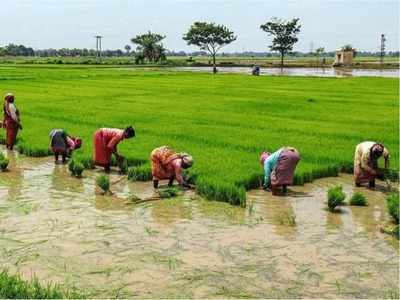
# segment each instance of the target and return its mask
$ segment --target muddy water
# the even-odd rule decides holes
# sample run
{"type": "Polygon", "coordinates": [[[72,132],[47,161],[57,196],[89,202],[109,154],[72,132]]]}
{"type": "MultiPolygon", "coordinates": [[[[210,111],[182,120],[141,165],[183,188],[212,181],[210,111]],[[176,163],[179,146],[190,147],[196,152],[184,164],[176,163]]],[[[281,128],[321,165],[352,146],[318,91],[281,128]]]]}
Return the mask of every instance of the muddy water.
{"type": "MultiPolygon", "coordinates": [[[[93,297],[174,298],[178,297],[215,298],[265,297],[350,298],[384,298],[398,295],[398,242],[378,230],[379,225],[387,221],[383,192],[360,189],[369,199],[369,207],[342,207],[339,213],[332,214],[325,210],[325,198],[327,187],[332,184],[341,183],[348,194],[354,192],[349,176],[319,180],[301,187],[292,187],[289,197],[274,197],[260,190],[251,191],[248,195],[248,207],[244,209],[223,203],[205,201],[191,192],[174,199],[134,204],[127,199],[133,194],[141,198],[154,197],[151,183],[128,183],[123,180],[112,186],[114,197],[99,196],[95,186],[95,178],[99,171],[85,172],[83,180],[68,176],[66,166],[55,165],[50,158],[32,159],[9,153],[11,161],[10,172],[0,174],[0,265],[27,278],[35,275],[43,281],[58,282],[81,289],[93,297]]],[[[118,174],[111,174],[111,182],[120,179],[118,174]]]]}
{"type": "MultiPolygon", "coordinates": [[[[399,78],[399,69],[362,69],[340,68],[315,68],[305,67],[303,68],[261,68],[261,72],[260,75],[274,75],[297,76],[307,76],[330,77],[355,77],[366,76],[399,78]]],[[[251,68],[247,67],[219,67],[218,70],[221,73],[228,73],[251,74],[251,68]]],[[[212,72],[212,67],[178,67],[173,70],[183,71],[200,72],[212,72]]]]}

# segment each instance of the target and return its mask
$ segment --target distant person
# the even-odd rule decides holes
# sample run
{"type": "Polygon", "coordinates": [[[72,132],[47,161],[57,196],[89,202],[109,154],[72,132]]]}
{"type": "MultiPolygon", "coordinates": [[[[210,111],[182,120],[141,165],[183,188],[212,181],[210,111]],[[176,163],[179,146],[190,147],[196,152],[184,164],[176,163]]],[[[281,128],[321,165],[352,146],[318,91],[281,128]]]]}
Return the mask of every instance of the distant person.
{"type": "Polygon", "coordinates": [[[5,95],[4,103],[3,107],[4,117],[2,125],[6,130],[6,149],[12,150],[16,142],[16,138],[19,130],[22,129],[20,118],[20,114],[14,102],[14,95],[10,93],[5,95]]]}
{"type": "Polygon", "coordinates": [[[257,76],[261,75],[260,74],[260,67],[255,65],[254,65],[252,69],[252,75],[257,76]]]}
{"type": "Polygon", "coordinates": [[[191,187],[185,180],[182,175],[182,170],[192,167],[194,161],[192,156],[186,153],[178,153],[173,150],[167,146],[162,146],[157,148],[152,151],[150,156],[152,169],[153,183],[155,189],[158,189],[159,180],[163,180],[168,179],[169,181],[168,185],[172,186],[174,180],[176,179],[181,186],[189,188],[191,187]]]}
{"type": "Polygon", "coordinates": [[[52,129],[49,135],[50,139],[50,147],[55,157],[55,162],[58,162],[59,155],[63,156],[62,157],[62,162],[64,163],[66,162],[66,158],[71,156],[72,152],[80,148],[82,144],[82,140],[78,137],[73,137],[68,135],[65,130],[61,129],[52,129]]]}
{"type": "Polygon", "coordinates": [[[119,154],[117,150],[117,146],[122,140],[131,138],[135,137],[135,132],[134,127],[130,126],[123,130],[122,129],[110,128],[102,128],[96,131],[94,135],[94,143],[93,141],[94,149],[94,160],[95,164],[104,168],[106,172],[110,172],[112,154],[113,156],[113,153],[119,163],[123,161],[124,157],[119,154]]]}
{"type": "Polygon", "coordinates": [[[389,151],[385,148],[383,144],[378,143],[374,142],[367,141],[357,145],[355,150],[354,161],[354,175],[355,185],[359,187],[362,184],[368,182],[371,188],[375,187],[375,179],[378,174],[378,159],[383,156],[385,160],[385,170],[389,169],[389,151]]]}
{"type": "Polygon", "coordinates": [[[278,195],[278,188],[282,186],[283,193],[287,193],[287,186],[293,184],[293,180],[295,169],[300,159],[299,152],[295,148],[291,147],[284,147],[271,154],[268,152],[263,152],[260,157],[260,162],[264,168],[264,188],[267,190],[271,189],[273,195],[278,195]]]}

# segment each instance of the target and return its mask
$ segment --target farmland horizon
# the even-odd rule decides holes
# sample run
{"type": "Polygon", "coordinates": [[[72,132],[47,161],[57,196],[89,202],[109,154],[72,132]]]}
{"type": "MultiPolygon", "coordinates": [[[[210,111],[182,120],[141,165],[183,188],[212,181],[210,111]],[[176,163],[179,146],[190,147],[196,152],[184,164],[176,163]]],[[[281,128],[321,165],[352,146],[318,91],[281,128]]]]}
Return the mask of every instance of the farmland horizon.
{"type": "Polygon", "coordinates": [[[143,1],[93,1],[83,1],[61,0],[56,3],[49,1],[11,1],[7,0],[2,3],[7,13],[0,21],[0,47],[10,43],[26,45],[35,49],[64,48],[78,48],[95,49],[94,35],[101,34],[103,38],[103,49],[122,49],[128,44],[132,46],[130,39],[136,35],[151,31],[167,36],[163,43],[169,51],[195,52],[198,48],[187,45],[181,38],[195,20],[227,25],[238,37],[236,41],[222,49],[223,53],[268,52],[271,38],[260,30],[260,25],[274,17],[284,19],[299,18],[302,26],[298,41],[293,51],[306,53],[323,46],[328,53],[350,43],[359,51],[375,52],[379,50],[380,34],[386,34],[386,51],[398,51],[399,47],[399,6],[397,1],[353,1],[349,3],[342,1],[320,2],[322,1],[307,1],[302,3],[290,1],[270,1],[266,3],[259,1],[207,1],[207,6],[198,1],[152,1],[147,4],[143,1]],[[12,30],[16,23],[20,29],[17,31],[12,30]],[[47,26],[50,22],[54,26],[47,26]]]}

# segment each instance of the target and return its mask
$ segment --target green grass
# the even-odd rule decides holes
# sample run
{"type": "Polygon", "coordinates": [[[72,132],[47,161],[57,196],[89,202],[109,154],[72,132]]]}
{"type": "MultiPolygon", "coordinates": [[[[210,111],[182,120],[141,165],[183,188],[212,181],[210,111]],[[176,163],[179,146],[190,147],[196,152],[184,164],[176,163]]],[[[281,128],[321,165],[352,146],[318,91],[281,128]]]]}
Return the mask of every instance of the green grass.
{"type": "Polygon", "coordinates": [[[12,275],[5,271],[0,271],[0,298],[13,299],[51,299],[70,298],[79,299],[84,297],[74,290],[67,290],[63,289],[58,285],[53,284],[49,284],[45,286],[39,283],[39,281],[35,278],[30,281],[23,280],[20,276],[16,275],[12,275]]]}
{"type": "MultiPolygon", "coordinates": [[[[97,127],[124,127],[130,124],[135,125],[137,137],[121,143],[119,148],[131,167],[131,178],[145,180],[151,178],[149,159],[150,152],[156,147],[164,145],[193,154],[195,162],[188,175],[195,181],[197,192],[209,198],[245,205],[245,190],[259,185],[262,169],[258,162],[259,153],[265,149],[273,151],[284,145],[294,146],[301,152],[301,160],[294,175],[297,185],[321,177],[336,175],[341,167],[351,171],[355,145],[363,140],[383,141],[391,152],[392,166],[398,166],[398,95],[399,83],[397,79],[383,78],[256,77],[243,75],[223,74],[216,75],[180,72],[158,71],[146,71],[135,69],[116,69],[86,66],[28,65],[2,65],[0,69],[0,94],[10,91],[15,93],[24,128],[19,134],[18,149],[29,155],[48,155],[48,133],[53,128],[65,128],[69,133],[83,137],[83,148],[74,153],[74,158],[86,167],[92,167],[92,136],[97,127]]],[[[4,138],[4,131],[0,130],[0,139],[4,138]]]]}

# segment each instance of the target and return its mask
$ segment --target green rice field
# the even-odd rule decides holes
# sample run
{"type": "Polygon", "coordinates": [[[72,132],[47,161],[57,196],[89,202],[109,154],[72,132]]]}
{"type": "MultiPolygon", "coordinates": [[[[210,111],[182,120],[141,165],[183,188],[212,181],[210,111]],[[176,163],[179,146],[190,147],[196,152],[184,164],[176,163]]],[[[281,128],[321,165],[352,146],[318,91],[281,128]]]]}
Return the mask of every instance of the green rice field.
{"type": "MultiPolygon", "coordinates": [[[[0,69],[0,93],[13,92],[16,96],[16,104],[20,110],[24,129],[19,135],[18,150],[26,154],[36,156],[48,155],[48,134],[52,128],[64,128],[72,135],[80,135],[84,141],[83,148],[75,153],[76,159],[90,166],[93,132],[100,127],[124,127],[131,124],[136,128],[137,137],[121,143],[119,149],[129,160],[133,177],[144,180],[149,178],[149,154],[153,148],[163,145],[169,145],[180,151],[192,153],[195,159],[195,165],[190,171],[198,192],[205,197],[245,205],[245,190],[259,185],[262,169],[258,161],[259,153],[263,150],[273,151],[284,145],[296,147],[301,152],[301,160],[296,171],[296,183],[300,184],[321,177],[335,175],[340,167],[351,168],[355,145],[362,141],[371,140],[383,142],[391,152],[391,169],[398,170],[399,127],[398,104],[399,80],[392,78],[337,78],[252,76],[231,74],[212,75],[203,73],[176,72],[165,70],[144,70],[129,68],[105,68],[89,66],[56,66],[2,65],[0,69]]],[[[4,137],[4,131],[0,131],[0,137],[4,137]]]]}

